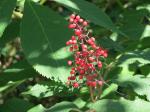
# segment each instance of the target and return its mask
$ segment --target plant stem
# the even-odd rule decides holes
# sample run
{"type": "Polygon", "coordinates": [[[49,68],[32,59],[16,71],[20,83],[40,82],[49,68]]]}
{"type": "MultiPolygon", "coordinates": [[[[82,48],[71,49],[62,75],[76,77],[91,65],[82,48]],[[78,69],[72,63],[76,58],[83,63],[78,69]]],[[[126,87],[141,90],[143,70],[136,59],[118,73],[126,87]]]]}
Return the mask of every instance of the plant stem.
{"type": "Polygon", "coordinates": [[[101,97],[102,91],[102,86],[98,86],[100,85],[96,86],[98,87],[98,95],[97,95],[95,100],[99,99],[101,97]]]}
{"type": "Polygon", "coordinates": [[[90,91],[90,96],[93,103],[95,102],[95,100],[92,88],[91,86],[89,87],[90,91]]]}

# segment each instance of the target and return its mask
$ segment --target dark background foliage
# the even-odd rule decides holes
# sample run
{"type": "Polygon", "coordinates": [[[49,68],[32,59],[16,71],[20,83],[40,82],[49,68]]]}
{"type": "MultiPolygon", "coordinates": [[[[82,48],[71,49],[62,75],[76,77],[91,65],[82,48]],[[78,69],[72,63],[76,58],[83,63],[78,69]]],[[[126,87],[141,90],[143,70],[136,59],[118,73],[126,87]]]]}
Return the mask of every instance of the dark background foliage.
{"type": "Polygon", "coordinates": [[[145,112],[150,112],[150,41],[150,4],[149,0],[0,0],[0,112],[78,112],[145,112]],[[103,87],[101,97],[97,102],[91,103],[89,92],[87,87],[82,87],[75,89],[67,87],[65,83],[69,74],[69,69],[67,65],[67,60],[71,58],[71,54],[68,52],[64,52],[66,42],[72,34],[72,31],[67,28],[68,24],[67,20],[72,13],[76,13],[90,22],[90,30],[96,38],[98,44],[108,50],[109,54],[106,67],[104,68],[105,72],[105,79],[107,82],[103,87]]]}

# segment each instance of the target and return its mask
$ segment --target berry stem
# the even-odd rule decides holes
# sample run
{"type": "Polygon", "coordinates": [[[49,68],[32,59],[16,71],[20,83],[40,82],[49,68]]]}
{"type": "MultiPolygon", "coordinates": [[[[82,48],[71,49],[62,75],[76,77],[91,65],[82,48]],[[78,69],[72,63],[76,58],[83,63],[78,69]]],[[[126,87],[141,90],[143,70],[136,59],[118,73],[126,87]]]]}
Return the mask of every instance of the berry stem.
{"type": "Polygon", "coordinates": [[[98,85],[97,87],[98,89],[98,93],[96,97],[96,101],[98,99],[100,99],[102,93],[102,89],[103,85],[101,86],[98,85]]]}
{"type": "Polygon", "coordinates": [[[92,87],[91,86],[89,87],[90,91],[90,96],[93,103],[95,102],[94,93],[92,87]]]}

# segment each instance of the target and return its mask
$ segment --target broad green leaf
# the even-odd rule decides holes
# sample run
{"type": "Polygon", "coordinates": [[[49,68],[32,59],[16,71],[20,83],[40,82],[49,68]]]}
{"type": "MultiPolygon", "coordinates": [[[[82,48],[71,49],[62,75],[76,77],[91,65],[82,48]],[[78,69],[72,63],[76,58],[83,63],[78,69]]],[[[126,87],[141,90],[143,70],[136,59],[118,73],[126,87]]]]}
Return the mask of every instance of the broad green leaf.
{"type": "Polygon", "coordinates": [[[150,36],[150,31],[149,33],[150,29],[150,25],[146,25],[143,32],[141,37],[140,40],[142,39],[149,38],[150,36]]]}
{"type": "Polygon", "coordinates": [[[98,41],[98,45],[99,44],[106,49],[108,49],[113,50],[111,49],[121,52],[125,51],[124,50],[123,46],[122,46],[117,42],[116,42],[109,38],[105,37],[101,38],[100,38],[96,41],[98,41]]]}
{"type": "Polygon", "coordinates": [[[146,65],[145,65],[141,67],[140,68],[141,74],[146,76],[150,76],[150,71],[149,67],[150,69],[150,64],[146,65]]]}
{"type": "Polygon", "coordinates": [[[25,80],[32,77],[36,76],[37,74],[34,69],[30,66],[26,60],[22,60],[24,61],[21,61],[13,65],[9,68],[5,70],[1,73],[0,74],[1,75],[0,82],[0,92],[1,92],[8,89],[8,91],[12,91],[10,90],[13,89],[19,85],[25,80]],[[10,88],[12,89],[9,89],[10,88]]]}
{"type": "Polygon", "coordinates": [[[101,98],[103,98],[107,97],[111,95],[111,98],[117,90],[118,86],[117,84],[112,83],[110,86],[103,90],[102,95],[101,93],[101,98]],[[112,95],[112,93],[113,93],[113,94],[112,95]]]}
{"type": "Polygon", "coordinates": [[[121,32],[117,30],[117,29],[109,17],[102,11],[93,4],[84,0],[53,0],[63,5],[67,8],[68,8],[74,12],[78,13],[80,15],[90,21],[98,25],[106,28],[112,31],[121,33],[121,32]]]}
{"type": "Polygon", "coordinates": [[[111,76],[111,78],[116,79],[116,78],[119,79],[125,78],[133,76],[136,72],[138,68],[139,67],[150,63],[150,50],[148,49],[146,49],[142,51],[136,51],[128,52],[121,56],[118,60],[116,64],[116,67],[115,67],[111,70],[107,76],[109,77],[108,79],[110,79],[111,76]]]}
{"type": "Polygon", "coordinates": [[[106,79],[109,79],[107,80],[112,79],[121,79],[125,77],[129,77],[134,75],[136,71],[137,67],[137,65],[135,64],[130,64],[132,65],[128,64],[125,64],[121,65],[117,65],[113,68],[112,69],[108,74],[106,79]]]}
{"type": "Polygon", "coordinates": [[[22,81],[17,81],[15,82],[11,82],[5,85],[1,86],[0,87],[0,92],[2,95],[5,91],[5,94],[11,92],[12,91],[18,86],[22,83],[24,82],[22,81]]]}
{"type": "Polygon", "coordinates": [[[70,112],[72,110],[77,108],[76,105],[71,102],[64,101],[62,102],[57,104],[53,106],[49,109],[48,109],[44,112],[70,112]]]}
{"type": "Polygon", "coordinates": [[[30,95],[34,96],[38,98],[42,98],[52,96],[53,95],[53,91],[49,88],[50,84],[37,84],[35,85],[28,91],[22,93],[22,95],[30,95]]]}
{"type": "Polygon", "coordinates": [[[126,11],[123,16],[124,16],[123,21],[124,21],[123,25],[120,30],[122,30],[129,38],[131,40],[135,41],[135,39],[138,40],[144,36],[143,34],[145,30],[145,26],[146,27],[142,22],[144,18],[144,16],[148,15],[148,12],[144,10],[138,10],[140,11],[134,10],[128,10],[130,11],[126,11]]]}
{"type": "Polygon", "coordinates": [[[26,111],[33,107],[33,104],[21,99],[15,98],[11,98],[13,99],[9,99],[7,102],[0,106],[0,112],[28,112],[26,111]]]}
{"type": "MultiPolygon", "coordinates": [[[[142,49],[150,48],[150,43],[149,45],[150,39],[150,35],[149,33],[149,37],[146,37],[140,40],[141,41],[137,44],[139,44],[138,47],[142,49]]],[[[150,28],[150,27],[149,26],[149,28],[150,28]]]]}
{"type": "Polygon", "coordinates": [[[9,23],[10,22],[12,13],[14,8],[16,4],[16,1],[18,0],[0,0],[0,37],[1,37],[5,29],[9,23]]]}
{"type": "Polygon", "coordinates": [[[17,37],[19,37],[20,22],[21,21],[15,20],[13,20],[7,27],[4,32],[2,38],[0,38],[0,50],[3,46],[4,47],[5,44],[11,41],[17,37]]]}
{"type": "MultiPolygon", "coordinates": [[[[22,12],[24,10],[24,6],[25,0],[17,0],[17,6],[19,6],[19,8],[22,12]]],[[[42,0],[32,0],[31,1],[39,3],[38,2],[42,0]]]]}
{"type": "Polygon", "coordinates": [[[56,82],[53,80],[49,80],[45,81],[41,81],[36,84],[28,89],[27,91],[20,93],[24,96],[30,96],[28,95],[33,96],[39,99],[40,99],[52,96],[66,97],[73,96],[78,93],[77,91],[73,91],[72,88],[69,88],[62,83],[60,82],[56,82]]]}
{"type": "Polygon", "coordinates": [[[143,10],[144,9],[150,12],[150,4],[142,4],[139,6],[137,6],[137,10],[143,10]]]}
{"type": "Polygon", "coordinates": [[[73,103],[79,108],[83,108],[86,104],[86,102],[80,98],[77,98],[73,103]]]}
{"type": "Polygon", "coordinates": [[[29,88],[31,89],[27,91],[22,93],[24,95],[30,95],[34,96],[38,98],[42,98],[47,97],[54,95],[60,95],[64,92],[66,91],[66,87],[60,83],[57,83],[53,81],[48,80],[50,81],[42,81],[37,84],[36,83],[33,87],[29,88]]]}
{"type": "Polygon", "coordinates": [[[57,81],[60,80],[64,83],[66,81],[69,74],[69,70],[67,66],[66,67],[67,63],[66,57],[67,59],[71,54],[66,49],[65,44],[71,34],[68,29],[67,26],[67,21],[66,21],[60,16],[59,15],[48,8],[43,6],[41,6],[28,0],[27,0],[25,4],[25,7],[24,14],[21,26],[21,36],[22,46],[27,59],[32,66],[42,75],[48,78],[53,78],[57,81]]]}
{"type": "Polygon", "coordinates": [[[142,65],[149,64],[150,62],[150,49],[146,49],[142,51],[137,51],[129,52],[125,53],[122,57],[119,58],[118,65],[120,66],[132,64],[136,62],[138,62],[142,65]]]}
{"type": "Polygon", "coordinates": [[[28,110],[27,112],[45,112],[46,109],[40,104],[28,110]]]}
{"type": "Polygon", "coordinates": [[[149,92],[150,88],[150,78],[149,77],[147,78],[141,75],[134,75],[136,76],[132,76],[127,78],[124,77],[123,79],[118,79],[120,80],[116,79],[119,84],[119,85],[123,86],[127,86],[127,85],[131,86],[136,93],[140,95],[146,95],[148,100],[150,101],[150,90],[149,92]]]}
{"type": "Polygon", "coordinates": [[[30,112],[69,112],[74,109],[77,109],[76,105],[71,102],[64,101],[59,103],[58,103],[53,106],[52,107],[48,109],[44,108],[41,104],[34,107],[27,111],[30,112]]]}
{"type": "Polygon", "coordinates": [[[88,107],[91,109],[97,110],[95,111],[98,112],[149,112],[150,110],[150,103],[142,100],[138,99],[134,101],[127,100],[125,99],[115,100],[107,99],[103,99],[105,100],[100,100],[96,102],[89,105],[88,107]]]}

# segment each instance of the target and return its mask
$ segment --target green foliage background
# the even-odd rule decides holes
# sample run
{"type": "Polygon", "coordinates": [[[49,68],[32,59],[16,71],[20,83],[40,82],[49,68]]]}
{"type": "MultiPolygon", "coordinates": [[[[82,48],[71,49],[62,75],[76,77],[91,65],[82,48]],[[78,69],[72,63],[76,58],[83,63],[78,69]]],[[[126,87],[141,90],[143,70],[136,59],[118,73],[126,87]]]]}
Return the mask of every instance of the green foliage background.
{"type": "Polygon", "coordinates": [[[96,112],[150,112],[150,2],[147,0],[0,0],[0,112],[96,112]],[[64,45],[73,33],[67,28],[68,24],[67,20],[71,13],[75,13],[90,21],[90,28],[97,40],[97,43],[105,48],[109,50],[109,56],[107,60],[105,79],[109,81],[104,85],[100,99],[96,103],[91,103],[89,96],[88,87],[82,87],[78,89],[68,88],[65,83],[69,74],[69,68],[67,65],[67,60],[71,58],[71,53],[63,51],[68,48],[64,45]]]}

